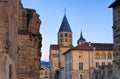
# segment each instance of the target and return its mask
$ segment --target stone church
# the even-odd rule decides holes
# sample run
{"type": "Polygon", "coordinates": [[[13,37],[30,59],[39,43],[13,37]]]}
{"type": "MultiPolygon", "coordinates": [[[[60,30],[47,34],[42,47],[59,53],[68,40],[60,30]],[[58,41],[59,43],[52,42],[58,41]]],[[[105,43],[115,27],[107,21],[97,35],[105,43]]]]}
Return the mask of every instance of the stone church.
{"type": "Polygon", "coordinates": [[[101,65],[112,64],[113,56],[113,44],[111,43],[95,43],[87,42],[84,38],[82,34],[82,31],[80,37],[77,42],[77,46],[73,46],[72,43],[72,34],[73,34],[68,21],[65,13],[60,27],[58,33],[58,44],[51,44],[50,47],[50,53],[49,57],[50,61],[50,79],[92,79],[92,72],[96,69],[101,65]]]}
{"type": "Polygon", "coordinates": [[[39,18],[39,16],[34,9],[28,9],[23,7],[21,1],[22,0],[0,0],[0,16],[1,14],[0,21],[0,79],[39,79],[39,64],[41,56],[41,46],[42,38],[40,32],[39,34],[39,30],[41,22],[39,18]]]}
{"type": "Polygon", "coordinates": [[[60,78],[60,69],[64,67],[64,58],[63,53],[72,47],[72,31],[69,24],[67,19],[66,14],[65,14],[62,21],[60,28],[58,32],[58,44],[51,44],[50,47],[50,58],[49,56],[50,62],[50,67],[51,65],[50,70],[50,79],[56,79],[60,78]]]}

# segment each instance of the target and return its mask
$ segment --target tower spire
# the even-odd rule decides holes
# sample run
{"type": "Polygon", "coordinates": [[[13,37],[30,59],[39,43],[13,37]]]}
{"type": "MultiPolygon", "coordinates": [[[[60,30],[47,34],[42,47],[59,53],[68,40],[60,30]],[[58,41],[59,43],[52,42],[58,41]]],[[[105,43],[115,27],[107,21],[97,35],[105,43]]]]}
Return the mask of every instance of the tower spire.
{"type": "Polygon", "coordinates": [[[72,32],[72,30],[71,29],[68,21],[66,15],[64,15],[60,28],[58,32],[72,32]]]}
{"type": "Polygon", "coordinates": [[[68,21],[66,15],[64,15],[61,25],[58,32],[58,44],[62,46],[71,46],[72,44],[72,30],[71,29],[68,21]]]}
{"type": "Polygon", "coordinates": [[[81,29],[81,32],[79,40],[77,42],[78,45],[84,42],[86,42],[86,41],[83,36],[82,31],[81,29]]]}

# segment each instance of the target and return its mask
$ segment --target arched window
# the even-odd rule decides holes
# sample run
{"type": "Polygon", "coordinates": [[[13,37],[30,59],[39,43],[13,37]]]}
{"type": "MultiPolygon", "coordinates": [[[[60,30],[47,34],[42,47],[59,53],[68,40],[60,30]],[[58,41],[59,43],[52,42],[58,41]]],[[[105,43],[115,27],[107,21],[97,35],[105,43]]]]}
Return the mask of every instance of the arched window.
{"type": "Polygon", "coordinates": [[[96,53],[95,54],[95,59],[100,59],[100,53],[98,52],[96,53]]]}
{"type": "Polygon", "coordinates": [[[106,55],[104,51],[101,55],[101,59],[106,59],[106,55]]]}
{"type": "Polygon", "coordinates": [[[67,35],[69,34],[65,33],[65,37],[69,36],[67,35]]]}
{"type": "Polygon", "coordinates": [[[80,79],[83,79],[83,75],[81,73],[80,75],[80,79]]]}
{"type": "Polygon", "coordinates": [[[60,33],[60,37],[63,37],[62,33],[61,35],[60,33]]]}
{"type": "Polygon", "coordinates": [[[109,59],[112,59],[112,55],[110,51],[107,55],[108,60],[109,59]]]}

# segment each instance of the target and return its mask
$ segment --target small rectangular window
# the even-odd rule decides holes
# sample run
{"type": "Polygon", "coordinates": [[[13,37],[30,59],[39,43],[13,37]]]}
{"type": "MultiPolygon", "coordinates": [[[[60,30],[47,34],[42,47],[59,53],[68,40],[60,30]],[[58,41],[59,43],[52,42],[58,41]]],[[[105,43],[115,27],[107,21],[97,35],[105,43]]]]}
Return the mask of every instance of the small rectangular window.
{"type": "Polygon", "coordinates": [[[60,34],[60,38],[61,37],[64,35],[60,34]]]}
{"type": "Polygon", "coordinates": [[[79,65],[79,70],[83,70],[83,62],[80,62],[79,65]]]}
{"type": "Polygon", "coordinates": [[[65,37],[69,36],[67,35],[69,34],[65,33],[65,37]]]}
{"type": "Polygon", "coordinates": [[[105,64],[105,62],[102,62],[102,66],[106,65],[105,64]]]}
{"type": "Polygon", "coordinates": [[[99,66],[99,62],[96,62],[96,68],[100,67],[99,66]]]}

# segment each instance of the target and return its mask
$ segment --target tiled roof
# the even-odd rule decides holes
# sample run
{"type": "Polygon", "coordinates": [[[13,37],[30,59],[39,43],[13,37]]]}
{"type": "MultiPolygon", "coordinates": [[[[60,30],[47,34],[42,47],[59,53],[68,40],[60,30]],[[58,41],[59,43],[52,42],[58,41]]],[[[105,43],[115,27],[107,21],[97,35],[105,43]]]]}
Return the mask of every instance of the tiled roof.
{"type": "Polygon", "coordinates": [[[93,50],[94,47],[96,51],[97,50],[113,50],[113,44],[111,43],[91,43],[85,42],[87,43],[81,43],[81,45],[76,46],[70,49],[64,53],[64,54],[72,50],[93,50]]]}
{"type": "Polygon", "coordinates": [[[92,50],[94,46],[95,50],[113,50],[113,44],[109,43],[90,43],[86,42],[88,43],[80,43],[82,44],[72,48],[72,50],[92,50]]]}
{"type": "Polygon", "coordinates": [[[112,3],[109,7],[109,8],[114,7],[120,6],[120,0],[116,0],[116,1],[112,3]]]}
{"type": "Polygon", "coordinates": [[[96,50],[113,50],[113,44],[111,43],[91,43],[91,45],[93,48],[94,46],[96,50]]]}
{"type": "Polygon", "coordinates": [[[50,49],[58,50],[59,49],[59,45],[50,45],[50,49]]]}
{"type": "Polygon", "coordinates": [[[72,32],[71,28],[70,28],[66,15],[64,15],[64,17],[62,21],[62,23],[58,32],[72,32]]]}
{"type": "Polygon", "coordinates": [[[82,44],[75,47],[74,47],[70,50],[92,50],[92,47],[87,44],[89,43],[80,43],[82,44]]]}

